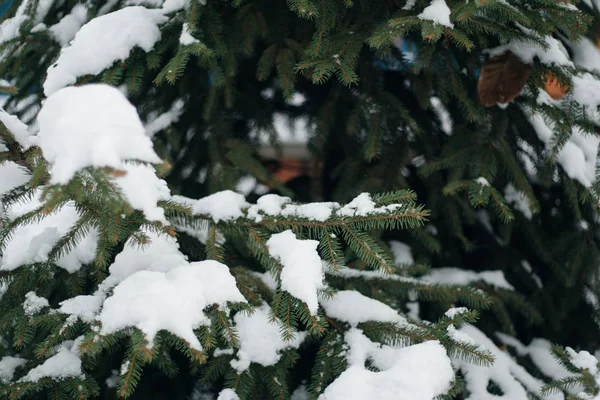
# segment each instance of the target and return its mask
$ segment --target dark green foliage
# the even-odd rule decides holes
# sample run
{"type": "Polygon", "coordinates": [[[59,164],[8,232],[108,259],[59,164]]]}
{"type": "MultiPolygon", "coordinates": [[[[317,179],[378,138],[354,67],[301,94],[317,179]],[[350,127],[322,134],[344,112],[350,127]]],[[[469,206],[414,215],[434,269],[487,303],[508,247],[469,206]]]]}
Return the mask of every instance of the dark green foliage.
{"type": "MultiPolygon", "coordinates": [[[[505,108],[484,108],[477,99],[477,76],[487,49],[513,39],[544,46],[543,35],[551,35],[568,44],[583,36],[596,39],[599,11],[580,4],[580,13],[555,0],[466,0],[450,1],[452,28],[417,18],[430,1],[417,0],[413,9],[404,9],[405,1],[297,0],[238,0],[227,2],[190,0],[187,8],[178,12],[161,28],[162,38],[149,54],[136,48],[125,62],[117,62],[96,76],[79,77],[78,84],[100,82],[124,87],[145,121],[169,110],[178,98],[186,102],[180,119],[154,136],[155,148],[167,162],[158,168],[175,192],[194,198],[234,187],[247,174],[282,195],[314,201],[329,200],[346,203],[363,191],[372,193],[377,206],[403,204],[386,214],[313,221],[301,218],[264,216],[260,222],[245,217],[232,223],[195,215],[175,201],[160,204],[178,228],[208,228],[206,244],[187,234],[148,221],[124,202],[111,177],[120,171],[86,169],[64,187],[44,186],[44,205],[16,220],[0,220],[0,253],[18,225],[38,221],[74,200],[81,217],[50,251],[50,261],[0,274],[0,281],[10,284],[0,303],[0,332],[14,351],[22,352],[35,365],[50,353],[56,345],[83,335],[85,379],[49,380],[0,388],[14,398],[88,398],[115,395],[99,385],[125,360],[130,361],[115,390],[118,397],[153,396],[150,369],[155,368],[181,387],[177,393],[186,396],[199,376],[204,384],[235,388],[241,398],[286,398],[305,379],[313,399],[347,367],[342,352],[344,325],[321,314],[311,315],[305,305],[282,290],[274,293],[251,272],[268,272],[278,279],[282,265],[270,256],[266,243],[271,234],[290,229],[300,237],[319,239],[319,253],[328,266],[328,281],[333,289],[353,289],[401,309],[414,300],[421,305],[421,318],[439,322],[407,330],[391,324],[368,322],[359,326],[369,338],[382,343],[416,343],[433,338],[441,341],[451,353],[474,362],[491,362],[488,353],[451,341],[445,328],[481,318],[477,325],[491,336],[498,329],[527,342],[535,336],[578,348],[596,349],[600,346],[599,311],[586,301],[586,294],[599,298],[597,214],[600,209],[598,182],[588,188],[571,178],[555,161],[576,128],[593,136],[598,128],[569,92],[561,104],[536,102],[549,72],[567,87],[581,68],[545,64],[535,58],[525,92],[505,108]],[[33,290],[49,299],[53,308],[63,299],[92,292],[107,275],[108,268],[126,241],[144,246],[149,239],[140,229],[178,237],[183,252],[193,260],[212,259],[227,263],[242,293],[254,307],[268,301],[281,324],[281,334],[290,339],[299,329],[310,332],[310,344],[297,351],[286,351],[277,366],[254,366],[239,376],[229,367],[230,355],[211,356],[215,348],[236,347],[237,337],[230,318],[237,312],[252,312],[241,305],[207,310],[213,325],[196,331],[207,354],[193,350],[179,339],[162,331],[149,351],[137,329],[96,339],[93,325],[79,322],[62,329],[66,317],[60,313],[25,316],[22,307],[23,295],[33,290]],[[322,181],[315,183],[308,194],[277,181],[261,161],[257,129],[270,133],[275,150],[283,150],[275,135],[274,116],[279,113],[304,118],[315,127],[309,145],[316,161],[323,161],[322,181]],[[467,287],[427,283],[417,278],[428,270],[449,265],[476,272],[500,269],[515,288],[514,292],[480,282],[467,287]],[[101,237],[93,262],[70,277],[54,264],[93,227],[101,237]],[[387,241],[391,239],[411,244],[416,265],[396,265],[387,241]],[[529,117],[534,113],[541,115],[554,134],[547,150],[534,132],[529,117]],[[509,183],[522,195],[533,215],[528,219],[503,193],[509,183]],[[445,310],[460,303],[474,310],[455,321],[441,316],[445,310]],[[452,119],[452,136],[447,135],[432,97],[436,97],[452,119]],[[197,42],[183,46],[178,40],[184,22],[197,42]],[[392,44],[399,38],[415,47],[411,53],[392,44]],[[357,276],[340,275],[341,268],[348,266],[357,276]],[[307,98],[301,105],[292,102],[295,93],[307,98]],[[366,273],[383,272],[374,279],[364,279],[366,273]],[[310,374],[294,366],[309,365],[310,374]]],[[[41,90],[44,72],[59,55],[60,46],[46,30],[33,31],[30,20],[21,27],[22,36],[1,44],[0,76],[15,84],[0,90],[11,94],[6,108],[30,123],[44,97],[41,90]]],[[[38,148],[22,149],[4,125],[0,123],[0,138],[9,150],[0,152],[0,162],[14,161],[33,175],[30,185],[14,189],[2,198],[5,206],[19,202],[48,181],[48,171],[38,148]]],[[[578,377],[552,383],[546,390],[560,390],[581,383],[591,395],[599,391],[587,372],[573,368],[558,347],[555,352],[578,377]]],[[[55,2],[43,22],[50,27],[78,2],[55,2]]],[[[94,18],[106,3],[91,1],[89,16],[94,18]]],[[[33,17],[39,2],[31,0],[24,11],[33,17]]],[[[458,378],[449,395],[459,395],[463,384],[458,378]]],[[[6,17],[13,16],[21,2],[14,0],[6,17]]],[[[121,8],[126,2],[116,1],[105,12],[121,8]]]]}

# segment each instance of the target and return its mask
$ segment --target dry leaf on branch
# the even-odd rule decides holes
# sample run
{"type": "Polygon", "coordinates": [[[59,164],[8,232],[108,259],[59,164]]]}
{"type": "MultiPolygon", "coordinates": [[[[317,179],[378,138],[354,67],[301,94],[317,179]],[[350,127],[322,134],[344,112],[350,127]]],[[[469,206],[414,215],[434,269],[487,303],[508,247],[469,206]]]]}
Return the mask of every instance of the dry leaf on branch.
{"type": "Polygon", "coordinates": [[[483,65],[481,71],[478,82],[478,92],[481,103],[487,107],[497,104],[505,104],[515,99],[520,93],[528,79],[532,69],[531,65],[524,63],[516,56],[512,52],[507,52],[501,55],[489,58],[483,65]]]}

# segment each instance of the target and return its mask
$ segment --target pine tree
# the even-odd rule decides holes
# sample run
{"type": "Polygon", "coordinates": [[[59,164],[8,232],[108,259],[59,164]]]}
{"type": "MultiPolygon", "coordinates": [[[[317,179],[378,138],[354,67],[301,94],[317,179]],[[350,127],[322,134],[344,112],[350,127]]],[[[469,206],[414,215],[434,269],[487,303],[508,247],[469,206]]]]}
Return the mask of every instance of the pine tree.
{"type": "Polygon", "coordinates": [[[3,294],[0,300],[0,393],[7,398],[120,398],[217,399],[360,399],[374,389],[379,399],[490,398],[524,399],[598,395],[597,360],[588,351],[599,350],[598,193],[597,173],[600,54],[597,45],[600,4],[592,1],[537,0],[277,1],[124,0],[86,1],[23,0],[10,2],[0,26],[0,74],[8,113],[0,113],[0,276],[3,294]],[[281,128],[305,126],[314,171],[308,189],[281,183],[264,162],[265,147],[283,155],[281,128]]]}

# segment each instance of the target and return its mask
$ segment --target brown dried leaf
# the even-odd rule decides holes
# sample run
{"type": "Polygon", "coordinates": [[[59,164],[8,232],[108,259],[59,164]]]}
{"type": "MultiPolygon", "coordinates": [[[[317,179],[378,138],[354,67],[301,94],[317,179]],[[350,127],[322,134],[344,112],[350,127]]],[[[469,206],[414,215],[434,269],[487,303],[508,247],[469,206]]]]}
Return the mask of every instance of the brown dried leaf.
{"type": "Polygon", "coordinates": [[[478,92],[481,103],[487,107],[497,104],[505,104],[515,99],[520,93],[528,79],[532,69],[531,65],[523,63],[517,56],[510,52],[507,52],[499,56],[489,58],[483,65],[480,74],[478,84],[478,92]]]}

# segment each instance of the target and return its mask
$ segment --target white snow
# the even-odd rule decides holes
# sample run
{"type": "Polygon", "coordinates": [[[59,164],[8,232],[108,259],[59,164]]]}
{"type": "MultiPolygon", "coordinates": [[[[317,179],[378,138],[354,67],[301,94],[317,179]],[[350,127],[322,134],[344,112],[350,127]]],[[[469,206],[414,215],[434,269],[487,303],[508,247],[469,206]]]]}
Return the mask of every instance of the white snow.
{"type": "MultiPolygon", "coordinates": [[[[532,340],[530,344],[526,346],[513,337],[497,331],[496,335],[500,340],[503,343],[514,348],[520,356],[528,355],[539,370],[546,376],[554,380],[562,379],[573,375],[560,363],[556,359],[552,354],[551,348],[551,344],[547,339],[536,338],[532,340]]],[[[575,393],[578,391],[574,391],[571,393],[575,393]]]]}
{"type": "MultiPolygon", "coordinates": [[[[11,238],[7,241],[0,264],[0,270],[13,270],[23,265],[38,262],[44,262],[48,260],[49,252],[62,236],[66,234],[73,224],[80,218],[73,202],[67,202],[59,211],[49,214],[39,221],[18,226],[11,238]]],[[[96,247],[96,231],[90,230],[76,246],[68,253],[57,260],[56,264],[71,273],[80,269],[83,264],[87,264],[93,260],[96,247]]],[[[6,210],[7,217],[11,220],[35,209],[42,204],[40,200],[41,192],[37,191],[33,198],[23,203],[14,204],[6,210]]]]}
{"type": "Polygon", "coordinates": [[[25,149],[30,147],[32,138],[27,126],[16,116],[8,114],[7,112],[0,108],[0,120],[13,135],[18,143],[25,149]]]}
{"type": "Polygon", "coordinates": [[[185,22],[183,25],[181,34],[179,39],[179,43],[184,46],[193,44],[199,42],[198,39],[194,38],[191,34],[189,30],[189,25],[185,22]]]}
{"type": "Polygon", "coordinates": [[[450,267],[446,267],[442,268],[435,268],[431,270],[429,274],[426,275],[421,279],[425,282],[452,285],[467,285],[478,281],[482,281],[495,287],[510,290],[514,290],[514,287],[505,279],[503,271],[499,270],[487,271],[483,271],[479,272],[450,267]]]}
{"type": "Polygon", "coordinates": [[[357,217],[375,214],[380,214],[392,211],[402,206],[402,204],[394,204],[386,206],[378,207],[377,208],[369,193],[361,193],[349,203],[339,209],[336,213],[338,216],[349,217],[357,217]]]}
{"type": "Polygon", "coordinates": [[[35,292],[31,291],[25,295],[25,300],[23,303],[23,308],[26,315],[31,316],[39,312],[44,308],[49,307],[49,303],[47,299],[42,297],[37,296],[35,292]]]}
{"type": "Polygon", "coordinates": [[[310,398],[309,392],[304,384],[298,386],[291,395],[290,400],[309,400],[310,398]]]}
{"type": "Polygon", "coordinates": [[[414,6],[416,4],[416,0],[406,0],[406,4],[404,5],[402,9],[405,10],[411,10],[414,6]]]}
{"type": "Polygon", "coordinates": [[[328,316],[344,322],[348,322],[351,326],[355,326],[363,322],[370,321],[385,322],[406,323],[405,318],[399,315],[398,312],[389,306],[379,301],[366,296],[355,290],[343,290],[337,292],[332,299],[322,298],[320,302],[325,311],[328,316]]]}
{"type": "Polygon", "coordinates": [[[451,11],[444,0],[432,0],[428,6],[417,17],[423,20],[428,20],[440,25],[446,26],[452,28],[454,27],[450,20],[451,11]]]}
{"type": "Polygon", "coordinates": [[[593,71],[600,72],[600,51],[591,40],[584,36],[577,41],[572,42],[571,45],[573,52],[573,62],[578,66],[593,71]]]}
{"type": "MultiPolygon", "coordinates": [[[[531,375],[505,352],[501,350],[488,338],[474,326],[467,325],[459,329],[478,344],[491,352],[495,359],[492,366],[481,366],[462,360],[454,359],[453,364],[463,372],[466,385],[470,396],[465,400],[526,400],[530,398],[527,393],[532,393],[539,395],[541,388],[546,384],[531,375]],[[504,394],[500,396],[489,393],[487,387],[490,380],[498,385],[504,394]]],[[[563,393],[555,393],[545,396],[546,400],[564,400],[563,393]]]]}
{"type": "Polygon", "coordinates": [[[257,277],[273,292],[275,292],[279,286],[279,283],[275,277],[269,272],[260,273],[258,272],[252,271],[251,274],[257,277]]]}
{"type": "Polygon", "coordinates": [[[411,248],[406,244],[399,241],[393,240],[388,242],[391,250],[394,257],[394,260],[397,265],[410,265],[414,264],[414,259],[412,255],[411,248]]]}
{"type": "Polygon", "coordinates": [[[17,164],[13,162],[5,162],[0,164],[0,197],[4,194],[13,189],[22,185],[26,184],[30,179],[30,175],[21,167],[17,164]]]}
{"type": "Polygon", "coordinates": [[[170,198],[170,192],[165,181],[156,177],[153,168],[147,165],[131,164],[126,160],[135,160],[150,163],[160,163],[161,161],[154,151],[150,138],[146,136],[144,128],[135,109],[118,89],[102,84],[94,84],[80,87],[72,87],[61,89],[46,100],[38,116],[39,131],[36,137],[37,144],[50,164],[51,183],[66,184],[80,170],[87,167],[111,167],[125,172],[125,175],[115,178],[115,183],[131,207],[143,211],[147,219],[167,223],[163,209],[157,206],[158,200],[166,200],[170,198]]]}
{"type": "Polygon", "coordinates": [[[570,347],[566,347],[565,351],[569,354],[570,361],[574,366],[580,369],[585,369],[589,371],[592,375],[596,375],[598,372],[598,359],[587,351],[583,351],[577,352],[570,347]]]}
{"type": "Polygon", "coordinates": [[[145,126],[146,135],[151,138],[160,131],[165,129],[170,126],[174,123],[178,121],[182,113],[185,104],[183,100],[179,99],[174,101],[171,107],[168,111],[150,119],[145,126]]]}
{"type": "Polygon", "coordinates": [[[430,341],[404,348],[394,348],[386,345],[380,346],[370,341],[360,330],[354,328],[346,333],[345,340],[350,348],[347,358],[349,366],[325,391],[318,400],[362,400],[366,399],[389,400],[430,400],[447,392],[454,377],[454,373],[449,359],[443,346],[438,341],[430,341]],[[368,358],[381,372],[374,372],[366,369],[364,365],[368,358]]]}
{"type": "Polygon", "coordinates": [[[66,184],[77,171],[89,166],[100,167],[112,167],[118,169],[123,167],[123,160],[137,160],[152,163],[160,163],[160,159],[154,151],[151,140],[145,135],[145,131],[135,108],[118,89],[101,83],[77,87],[64,88],[50,96],[44,103],[38,117],[38,121],[40,130],[37,137],[37,143],[42,150],[45,157],[51,165],[52,182],[66,184]]]}
{"type": "MultiPolygon", "coordinates": [[[[571,137],[558,154],[557,160],[569,177],[578,181],[585,187],[590,187],[595,180],[595,174],[598,146],[600,143],[600,138],[594,135],[585,134],[575,126],[571,137]]],[[[530,121],[538,137],[546,146],[547,150],[551,149],[553,133],[552,129],[547,125],[542,116],[538,114],[534,114],[529,116],[530,121]]],[[[600,94],[598,98],[600,102],[600,94]]]]}
{"type": "Polygon", "coordinates": [[[468,308],[464,307],[454,307],[456,308],[451,308],[447,310],[444,314],[447,317],[452,319],[459,315],[463,314],[469,311],[468,308]]]}
{"type": "Polygon", "coordinates": [[[319,242],[315,240],[299,240],[291,230],[272,235],[266,244],[271,255],[284,266],[281,272],[281,289],[304,302],[313,315],[318,311],[318,300],[317,296],[318,290],[325,288],[323,266],[322,261],[317,253],[317,249],[319,242]]]}
{"type": "Polygon", "coordinates": [[[237,358],[230,362],[232,367],[239,373],[246,371],[249,367],[251,363],[257,363],[264,366],[270,366],[276,364],[279,360],[281,351],[290,348],[298,348],[306,336],[306,332],[297,332],[292,340],[287,342],[283,340],[280,331],[279,321],[272,321],[270,315],[271,310],[267,304],[255,308],[253,313],[249,315],[245,313],[239,313],[234,316],[234,320],[239,339],[239,349],[237,353],[237,358]]]}
{"type": "Polygon", "coordinates": [[[478,177],[476,180],[477,183],[482,186],[490,186],[490,184],[488,180],[486,178],[482,177],[478,177]]]}
{"type": "Polygon", "coordinates": [[[46,81],[43,86],[45,95],[49,96],[61,88],[75,83],[78,77],[90,74],[95,75],[112,66],[115,61],[123,61],[128,58],[132,49],[137,46],[147,52],[151,51],[154,46],[162,37],[158,25],[167,20],[162,11],[139,6],[132,6],[123,8],[114,12],[94,18],[80,29],[75,36],[70,46],[62,50],[56,63],[48,68],[46,81]],[[102,46],[97,45],[102,42],[102,46]]]}
{"type": "Polygon", "coordinates": [[[434,111],[437,115],[440,120],[441,124],[440,129],[446,134],[450,136],[453,132],[453,121],[450,114],[444,105],[439,98],[434,96],[430,98],[431,105],[434,111]]]}
{"type": "Polygon", "coordinates": [[[230,221],[235,220],[244,216],[244,210],[250,206],[246,201],[244,196],[231,190],[225,190],[209,195],[198,200],[191,199],[181,196],[172,196],[173,200],[187,205],[192,209],[193,215],[205,215],[211,217],[215,222],[224,221],[230,221]]]}
{"type": "Polygon", "coordinates": [[[600,81],[592,75],[588,73],[572,76],[572,89],[571,91],[573,99],[584,107],[589,117],[597,121],[599,118],[597,108],[600,103],[600,81]]]}
{"type": "Polygon", "coordinates": [[[517,190],[512,183],[508,183],[504,190],[504,197],[508,204],[513,204],[514,208],[522,213],[526,219],[531,220],[533,213],[528,199],[525,193],[517,190]]]}
{"type": "Polygon", "coordinates": [[[43,378],[47,377],[56,380],[64,379],[70,377],[83,377],[81,360],[79,357],[78,347],[82,339],[82,336],[74,341],[67,341],[62,343],[56,354],[47,359],[44,363],[30,370],[27,375],[20,379],[19,382],[36,382],[43,378]]]}
{"type": "Polygon", "coordinates": [[[105,300],[103,308],[98,318],[102,324],[101,334],[109,334],[130,327],[137,327],[145,334],[148,341],[152,344],[154,338],[160,330],[166,330],[186,341],[193,349],[202,350],[201,344],[192,330],[210,322],[203,311],[207,306],[214,304],[225,306],[227,302],[245,302],[245,299],[236,287],[235,280],[225,265],[215,261],[208,260],[193,263],[172,269],[168,272],[142,271],[135,273],[124,280],[114,288],[112,296],[105,300]]]}
{"type": "MultiPolygon", "coordinates": [[[[311,125],[306,117],[291,118],[285,114],[277,112],[273,114],[273,126],[279,142],[283,144],[306,144],[310,138],[315,127],[311,125]]],[[[255,128],[250,133],[250,137],[257,138],[263,144],[270,144],[271,132],[266,130],[260,130],[255,128]]]]}
{"type": "Polygon", "coordinates": [[[265,195],[258,199],[256,204],[249,207],[248,212],[248,218],[252,219],[259,223],[262,220],[264,215],[273,216],[278,216],[294,218],[305,218],[311,221],[325,221],[333,216],[340,217],[359,217],[390,212],[402,207],[402,204],[395,204],[378,207],[377,208],[369,193],[361,193],[349,203],[343,206],[335,202],[316,202],[304,204],[292,204],[290,198],[272,194],[265,195]]]}
{"type": "Polygon", "coordinates": [[[75,316],[82,320],[82,321],[90,323],[94,320],[98,312],[102,306],[102,297],[91,295],[82,295],[62,301],[60,304],[59,312],[75,316]]]}
{"type": "Polygon", "coordinates": [[[6,384],[13,380],[16,369],[26,364],[27,360],[20,358],[9,356],[5,356],[0,359],[0,383],[6,384]]]}
{"type": "Polygon", "coordinates": [[[0,25],[0,43],[4,43],[17,38],[19,35],[19,30],[22,24],[29,19],[27,15],[20,14],[20,16],[18,12],[15,16],[7,19],[3,21],[0,25]]]}
{"type": "Polygon", "coordinates": [[[71,10],[69,14],[65,16],[57,23],[49,27],[48,29],[59,44],[64,47],[68,45],[75,36],[82,26],[87,20],[88,9],[82,4],[76,4],[71,10]]]}
{"type": "Polygon", "coordinates": [[[137,272],[145,270],[165,273],[175,268],[188,264],[187,259],[179,250],[179,245],[175,238],[165,235],[158,235],[150,231],[141,230],[150,238],[150,243],[141,248],[128,242],[120,253],[116,255],[114,262],[109,268],[109,276],[103,281],[99,287],[99,292],[102,293],[107,291],[117,285],[130,276],[137,272]]]}
{"type": "Polygon", "coordinates": [[[239,398],[234,389],[228,388],[222,390],[219,394],[217,398],[217,400],[239,400],[239,398]]]}
{"type": "Polygon", "coordinates": [[[116,178],[115,182],[129,205],[135,209],[142,211],[147,219],[153,221],[159,221],[168,224],[165,217],[163,208],[157,206],[157,202],[161,200],[169,200],[171,197],[166,181],[158,178],[152,166],[129,163],[123,163],[120,169],[126,172],[124,176],[116,178]]]}
{"type": "Polygon", "coordinates": [[[293,204],[286,205],[281,212],[281,215],[285,217],[292,217],[305,218],[311,221],[326,221],[331,217],[333,209],[339,207],[338,203],[326,202],[316,202],[301,205],[293,204]]]}
{"type": "MultiPolygon", "coordinates": [[[[557,65],[572,66],[573,64],[566,53],[561,43],[556,39],[550,36],[546,36],[541,38],[546,44],[546,48],[533,43],[520,40],[516,40],[504,45],[488,50],[490,57],[497,56],[509,51],[521,59],[521,61],[527,64],[532,64],[535,57],[538,57],[543,64],[552,65],[557,65]]],[[[533,33],[524,28],[520,28],[525,31],[531,34],[533,33]]]]}
{"type": "Polygon", "coordinates": [[[261,214],[272,216],[279,215],[282,211],[283,207],[291,203],[291,199],[289,197],[285,197],[274,194],[267,194],[262,196],[257,200],[256,204],[252,205],[248,210],[248,218],[258,221],[262,220],[261,214]]]}

